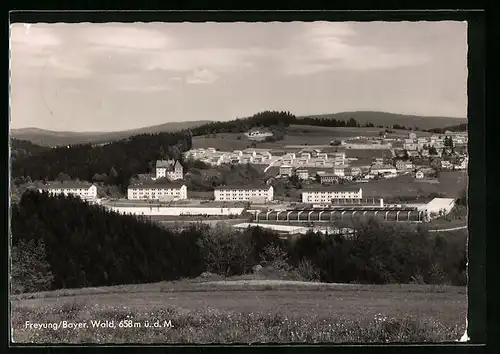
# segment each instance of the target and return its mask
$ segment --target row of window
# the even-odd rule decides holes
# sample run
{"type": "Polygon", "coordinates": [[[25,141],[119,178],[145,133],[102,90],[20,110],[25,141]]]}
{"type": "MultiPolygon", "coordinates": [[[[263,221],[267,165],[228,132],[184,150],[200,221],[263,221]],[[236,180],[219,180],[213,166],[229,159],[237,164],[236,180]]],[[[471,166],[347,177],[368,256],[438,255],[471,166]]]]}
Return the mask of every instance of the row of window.
{"type": "Polygon", "coordinates": [[[229,190],[221,190],[217,192],[222,195],[225,193],[228,194],[240,193],[239,194],[243,193],[247,194],[252,193],[266,193],[269,191],[267,190],[229,190]]]}
{"type": "MultiPolygon", "coordinates": [[[[223,197],[217,198],[214,200],[247,200],[252,199],[251,197],[241,198],[233,196],[234,197],[223,197]]],[[[263,199],[268,197],[266,196],[260,196],[260,198],[255,198],[255,196],[253,197],[256,199],[263,199]]]]}
{"type": "Polygon", "coordinates": [[[87,192],[90,190],[88,189],[49,189],[50,192],[60,193],[63,192],[87,192]]]}
{"type": "Polygon", "coordinates": [[[144,192],[153,191],[153,192],[157,191],[170,193],[171,192],[180,192],[180,188],[178,189],[172,189],[154,188],[136,188],[131,190],[133,193],[138,192],[144,192]]]}

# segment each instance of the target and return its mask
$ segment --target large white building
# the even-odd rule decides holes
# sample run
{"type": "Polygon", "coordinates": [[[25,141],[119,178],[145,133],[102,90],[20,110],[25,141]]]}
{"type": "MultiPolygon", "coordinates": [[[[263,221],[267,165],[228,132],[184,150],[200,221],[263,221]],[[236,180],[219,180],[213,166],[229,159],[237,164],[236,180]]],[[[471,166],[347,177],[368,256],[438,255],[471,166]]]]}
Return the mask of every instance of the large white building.
{"type": "Polygon", "coordinates": [[[283,165],[279,167],[279,172],[281,176],[287,176],[289,177],[293,175],[293,167],[289,165],[283,165]]]}
{"type": "Polygon", "coordinates": [[[91,183],[85,182],[51,182],[38,190],[41,192],[46,191],[52,195],[56,195],[60,194],[77,196],[85,200],[92,200],[97,198],[97,187],[91,183]]]}
{"type": "Polygon", "coordinates": [[[370,172],[375,175],[391,174],[395,174],[397,173],[397,169],[395,166],[389,165],[373,165],[371,168],[370,172]]]}
{"type": "Polygon", "coordinates": [[[214,191],[214,196],[216,201],[262,201],[260,202],[272,201],[274,198],[274,190],[272,186],[266,186],[259,186],[255,187],[247,186],[225,186],[217,187],[214,191]]]}
{"type": "Polygon", "coordinates": [[[128,187],[127,196],[128,200],[183,200],[187,199],[187,188],[184,184],[180,183],[143,183],[145,184],[132,185],[128,187]]]}
{"type": "Polygon", "coordinates": [[[335,199],[362,199],[362,188],[346,188],[339,186],[332,186],[330,187],[325,187],[305,189],[302,192],[302,203],[331,203],[335,199]]]}
{"type": "Polygon", "coordinates": [[[156,163],[156,179],[162,178],[166,178],[173,181],[183,179],[183,167],[179,161],[169,160],[158,160],[156,163]]]}

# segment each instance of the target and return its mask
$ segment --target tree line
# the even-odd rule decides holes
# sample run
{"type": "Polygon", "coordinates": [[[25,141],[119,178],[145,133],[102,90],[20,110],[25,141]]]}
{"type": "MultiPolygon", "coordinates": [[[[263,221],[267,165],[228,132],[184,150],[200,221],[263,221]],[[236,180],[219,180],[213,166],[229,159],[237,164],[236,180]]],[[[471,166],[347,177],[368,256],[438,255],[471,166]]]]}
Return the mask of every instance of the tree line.
{"type": "Polygon", "coordinates": [[[447,132],[445,131],[458,132],[467,132],[468,127],[468,123],[463,123],[457,125],[449,126],[442,128],[436,128],[426,130],[429,132],[440,134],[444,134],[447,132]]]}
{"type": "Polygon", "coordinates": [[[466,233],[429,234],[424,227],[415,228],[407,225],[382,223],[375,220],[361,221],[355,224],[355,236],[348,238],[338,235],[325,235],[310,232],[296,240],[283,240],[274,232],[255,227],[239,232],[224,224],[218,224],[215,228],[201,224],[180,230],[162,228],[147,218],[128,215],[121,215],[97,205],[90,205],[72,196],[52,196],[34,191],[26,191],[18,204],[12,205],[12,275],[14,292],[30,292],[55,289],[155,282],[197,277],[205,271],[231,276],[251,272],[256,265],[269,266],[283,270],[300,270],[325,282],[364,283],[376,284],[409,282],[464,285],[466,281],[466,233]]]}
{"type": "MultiPolygon", "coordinates": [[[[223,122],[212,122],[195,128],[173,133],[143,134],[97,146],[89,144],[82,144],[66,147],[46,148],[24,141],[13,139],[11,144],[12,166],[12,177],[21,180],[65,180],[69,179],[91,181],[105,185],[117,185],[123,193],[129,184],[130,179],[142,173],[153,172],[155,160],[166,158],[182,160],[182,153],[192,148],[192,136],[207,135],[221,133],[240,133],[245,132],[255,127],[266,127],[271,129],[275,135],[271,140],[278,140],[283,138],[286,127],[292,124],[299,125],[312,125],[330,127],[362,127],[355,119],[341,120],[313,117],[299,118],[287,111],[264,111],[247,118],[223,122]]],[[[396,124],[391,128],[400,129],[412,129],[396,124]]],[[[370,122],[363,125],[367,127],[375,127],[370,122]]],[[[446,130],[453,130],[455,127],[447,127],[446,130]]],[[[466,123],[456,127],[466,127],[466,123]]]]}
{"type": "MultiPolygon", "coordinates": [[[[347,120],[313,117],[303,117],[299,118],[287,111],[264,111],[247,118],[237,118],[233,120],[225,122],[214,122],[208,123],[190,130],[193,136],[217,134],[218,133],[241,133],[246,132],[255,127],[264,127],[268,128],[279,133],[281,128],[291,125],[308,125],[328,127],[371,127],[386,128],[383,125],[374,125],[371,121],[361,125],[355,118],[351,117],[347,120]]],[[[387,128],[409,130],[419,129],[413,127],[408,127],[399,124],[395,124],[387,128]]]]}
{"type": "Polygon", "coordinates": [[[14,138],[10,138],[10,154],[12,161],[19,159],[25,158],[29,156],[33,156],[50,150],[50,148],[37,145],[29,141],[14,138]]]}
{"type": "Polygon", "coordinates": [[[192,143],[191,135],[185,131],[176,133],[143,134],[117,141],[101,146],[93,146],[89,144],[82,144],[66,147],[57,147],[38,154],[12,160],[12,177],[34,180],[55,180],[63,174],[75,180],[98,181],[111,185],[116,185],[125,191],[131,177],[141,173],[151,172],[154,167],[154,162],[159,159],[166,158],[180,159],[183,152],[191,149],[192,143]]]}

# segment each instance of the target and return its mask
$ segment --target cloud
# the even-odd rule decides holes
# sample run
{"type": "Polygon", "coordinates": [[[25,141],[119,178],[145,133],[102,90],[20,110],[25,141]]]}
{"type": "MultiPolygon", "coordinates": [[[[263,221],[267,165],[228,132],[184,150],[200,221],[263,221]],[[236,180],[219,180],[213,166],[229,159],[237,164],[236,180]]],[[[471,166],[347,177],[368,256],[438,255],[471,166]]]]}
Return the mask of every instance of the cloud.
{"type": "Polygon", "coordinates": [[[59,46],[61,42],[57,35],[53,34],[51,31],[36,24],[12,24],[10,27],[10,37],[11,45],[23,46],[27,46],[33,50],[42,50],[45,48],[55,47],[59,46]]]}
{"type": "Polygon", "coordinates": [[[224,48],[203,48],[199,49],[174,49],[153,57],[147,66],[147,70],[153,70],[158,69],[168,71],[189,71],[198,67],[202,67],[226,71],[248,68],[252,67],[252,58],[263,55],[263,51],[257,48],[240,49],[224,48]]]}
{"type": "Polygon", "coordinates": [[[28,75],[35,70],[40,77],[52,75],[62,78],[70,78],[79,79],[87,77],[91,74],[89,63],[86,59],[75,46],[65,46],[64,43],[56,33],[38,24],[24,25],[26,24],[16,24],[11,26],[11,68],[15,74],[28,75]]]}
{"type": "Polygon", "coordinates": [[[94,46],[98,49],[110,50],[123,49],[127,49],[136,51],[141,50],[160,50],[165,48],[174,41],[173,39],[159,31],[120,24],[112,25],[93,25],[82,30],[81,37],[86,43],[94,46]]]}
{"type": "Polygon", "coordinates": [[[172,84],[166,79],[157,75],[139,75],[132,73],[128,73],[126,74],[110,74],[101,78],[101,83],[106,89],[111,91],[134,92],[154,92],[169,91],[173,89],[172,84]]]}
{"type": "Polygon", "coordinates": [[[202,69],[196,69],[186,77],[186,83],[191,84],[208,84],[213,82],[217,80],[218,76],[213,72],[205,68],[200,68],[202,69]]]}
{"type": "Polygon", "coordinates": [[[356,33],[349,23],[337,23],[315,22],[307,25],[305,32],[294,39],[289,46],[280,52],[280,56],[284,57],[282,69],[285,74],[292,75],[306,75],[328,70],[363,70],[392,69],[400,67],[423,65],[431,59],[423,52],[412,52],[408,50],[392,50],[370,45],[355,44],[356,33]]]}

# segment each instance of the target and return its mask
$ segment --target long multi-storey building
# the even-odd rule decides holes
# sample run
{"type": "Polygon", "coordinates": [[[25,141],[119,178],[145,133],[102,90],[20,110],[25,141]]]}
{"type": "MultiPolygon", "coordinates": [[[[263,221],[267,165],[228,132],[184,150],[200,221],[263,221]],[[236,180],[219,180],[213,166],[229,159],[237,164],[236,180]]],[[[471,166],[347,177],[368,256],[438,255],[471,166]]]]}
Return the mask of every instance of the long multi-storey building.
{"type": "Polygon", "coordinates": [[[223,186],[215,188],[214,192],[214,196],[216,201],[256,201],[266,202],[274,200],[274,191],[272,186],[264,185],[266,186],[223,186]]]}
{"type": "Polygon", "coordinates": [[[133,200],[183,200],[187,199],[187,188],[184,184],[180,183],[175,183],[145,183],[136,185],[132,185],[128,187],[127,195],[128,199],[133,200]]]}
{"type": "Polygon", "coordinates": [[[347,188],[340,186],[329,186],[327,187],[321,187],[304,189],[302,192],[302,203],[331,203],[335,199],[362,199],[362,188],[347,188]]]}
{"type": "Polygon", "coordinates": [[[52,195],[56,195],[60,194],[77,196],[85,200],[92,200],[97,198],[97,187],[91,183],[85,182],[50,182],[38,190],[41,192],[45,191],[52,195]]]}

